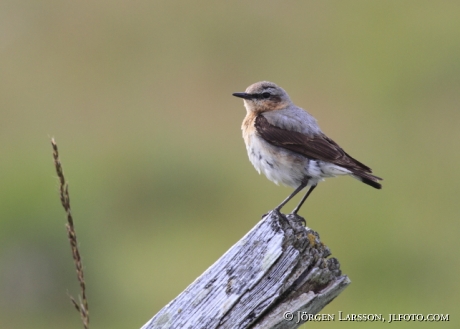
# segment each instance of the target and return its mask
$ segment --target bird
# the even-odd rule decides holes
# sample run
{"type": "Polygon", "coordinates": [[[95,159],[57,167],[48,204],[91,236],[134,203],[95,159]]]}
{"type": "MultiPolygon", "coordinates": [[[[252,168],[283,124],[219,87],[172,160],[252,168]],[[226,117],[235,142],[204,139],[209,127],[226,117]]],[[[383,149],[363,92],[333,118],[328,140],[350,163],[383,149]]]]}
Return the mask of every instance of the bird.
{"type": "Polygon", "coordinates": [[[381,189],[382,185],[379,182],[382,178],[373,175],[371,168],[353,158],[336,143],[322,132],[316,120],[310,113],[294,104],[285,90],[272,82],[262,81],[250,85],[244,92],[232,93],[232,95],[243,99],[246,112],[241,128],[249,159],[258,172],[263,174],[272,182],[293,187],[294,191],[281,203],[273,210],[280,212],[284,205],[305,188],[309,187],[306,193],[291,214],[296,215],[306,200],[319,183],[326,178],[339,176],[348,175],[376,189],[381,189]]]}

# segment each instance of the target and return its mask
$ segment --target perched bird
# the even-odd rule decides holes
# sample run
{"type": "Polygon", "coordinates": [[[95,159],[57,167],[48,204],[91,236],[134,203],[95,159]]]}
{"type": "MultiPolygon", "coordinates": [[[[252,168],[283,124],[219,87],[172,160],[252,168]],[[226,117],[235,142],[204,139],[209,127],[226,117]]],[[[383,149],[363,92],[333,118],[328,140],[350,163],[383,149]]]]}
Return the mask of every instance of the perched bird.
{"type": "Polygon", "coordinates": [[[250,161],[258,172],[262,172],[269,180],[296,188],[294,192],[285,199],[275,210],[280,211],[285,204],[305,187],[309,186],[308,191],[291,214],[296,214],[304,202],[320,181],[325,178],[343,175],[349,175],[377,189],[381,189],[380,178],[371,174],[372,170],[346,153],[343,149],[321,131],[315,118],[306,111],[293,104],[289,96],[282,88],[271,82],[263,81],[250,85],[245,92],[233,93],[233,96],[243,98],[247,113],[242,124],[243,136],[250,161]]]}

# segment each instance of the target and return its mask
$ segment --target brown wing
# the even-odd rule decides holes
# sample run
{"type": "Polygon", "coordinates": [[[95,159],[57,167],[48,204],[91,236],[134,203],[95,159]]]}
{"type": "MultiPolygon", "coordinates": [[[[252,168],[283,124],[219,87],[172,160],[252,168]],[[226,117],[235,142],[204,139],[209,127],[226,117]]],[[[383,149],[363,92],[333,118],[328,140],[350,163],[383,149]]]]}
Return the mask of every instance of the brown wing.
{"type": "Polygon", "coordinates": [[[350,156],[338,145],[332,140],[323,134],[312,136],[308,136],[298,132],[286,130],[270,124],[264,116],[261,114],[255,118],[255,127],[259,135],[270,144],[284,148],[300,154],[311,159],[321,160],[327,162],[346,168],[362,178],[369,179],[375,182],[379,178],[369,174],[373,171],[368,167],[350,156]]]}

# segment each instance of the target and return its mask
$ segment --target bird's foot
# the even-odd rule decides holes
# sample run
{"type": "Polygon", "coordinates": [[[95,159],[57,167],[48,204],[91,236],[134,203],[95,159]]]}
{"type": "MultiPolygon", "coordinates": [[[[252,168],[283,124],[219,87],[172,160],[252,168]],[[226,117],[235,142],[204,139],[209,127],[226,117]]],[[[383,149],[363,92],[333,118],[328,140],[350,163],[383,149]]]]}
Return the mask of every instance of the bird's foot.
{"type": "Polygon", "coordinates": [[[282,214],[278,208],[275,208],[262,216],[262,219],[266,218],[265,217],[273,215],[279,218],[289,224],[289,221],[286,215],[282,214]]]}
{"type": "Polygon", "coordinates": [[[293,213],[288,214],[289,218],[291,218],[292,219],[303,223],[303,226],[306,226],[307,223],[306,220],[295,212],[291,212],[293,213]]]}
{"type": "Polygon", "coordinates": [[[274,208],[276,209],[271,210],[268,212],[262,215],[261,219],[262,219],[267,216],[271,214],[272,213],[276,214],[278,216],[282,217],[282,215],[279,209],[278,208],[274,208]]]}

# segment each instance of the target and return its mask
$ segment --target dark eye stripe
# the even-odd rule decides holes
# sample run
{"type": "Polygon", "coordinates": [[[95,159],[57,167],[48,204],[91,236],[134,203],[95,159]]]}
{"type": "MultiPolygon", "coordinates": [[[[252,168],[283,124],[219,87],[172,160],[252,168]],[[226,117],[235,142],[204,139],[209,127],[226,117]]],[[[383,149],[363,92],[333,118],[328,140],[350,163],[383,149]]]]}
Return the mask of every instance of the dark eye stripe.
{"type": "Polygon", "coordinates": [[[263,93],[251,94],[252,98],[255,99],[266,99],[270,97],[271,95],[270,93],[266,92],[263,93]]]}

